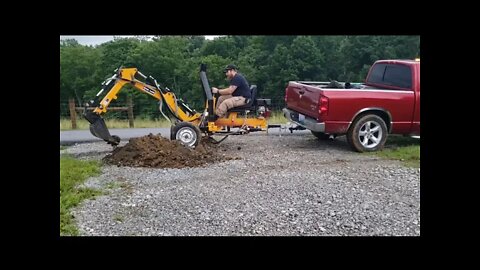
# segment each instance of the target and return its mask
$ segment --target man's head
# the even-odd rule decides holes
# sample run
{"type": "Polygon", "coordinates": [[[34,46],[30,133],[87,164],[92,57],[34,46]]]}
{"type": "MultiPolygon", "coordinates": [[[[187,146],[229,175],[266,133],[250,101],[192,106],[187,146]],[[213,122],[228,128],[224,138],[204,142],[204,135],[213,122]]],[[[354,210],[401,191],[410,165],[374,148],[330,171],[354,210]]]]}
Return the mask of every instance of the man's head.
{"type": "Polygon", "coordinates": [[[225,67],[224,72],[228,79],[232,79],[235,75],[236,74],[238,69],[235,65],[231,64],[230,64],[225,67]]]}

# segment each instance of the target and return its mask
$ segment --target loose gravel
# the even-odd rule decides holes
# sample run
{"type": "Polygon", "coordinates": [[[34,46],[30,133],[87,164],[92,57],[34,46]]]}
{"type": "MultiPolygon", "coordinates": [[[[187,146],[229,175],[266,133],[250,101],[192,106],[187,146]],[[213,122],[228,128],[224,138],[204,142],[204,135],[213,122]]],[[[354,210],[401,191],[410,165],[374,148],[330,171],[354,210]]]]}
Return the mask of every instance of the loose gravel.
{"type": "MultiPolygon", "coordinates": [[[[278,135],[252,134],[241,136],[231,136],[222,143],[221,150],[240,159],[193,168],[171,169],[121,167],[104,165],[100,176],[91,178],[86,182],[86,186],[104,191],[104,195],[85,201],[72,211],[81,235],[104,236],[354,236],[420,236],[420,169],[404,167],[401,163],[351,151],[343,138],[321,142],[308,132],[278,135]]],[[[101,142],[74,145],[61,152],[83,159],[101,159],[112,150],[110,146],[101,142]]]]}

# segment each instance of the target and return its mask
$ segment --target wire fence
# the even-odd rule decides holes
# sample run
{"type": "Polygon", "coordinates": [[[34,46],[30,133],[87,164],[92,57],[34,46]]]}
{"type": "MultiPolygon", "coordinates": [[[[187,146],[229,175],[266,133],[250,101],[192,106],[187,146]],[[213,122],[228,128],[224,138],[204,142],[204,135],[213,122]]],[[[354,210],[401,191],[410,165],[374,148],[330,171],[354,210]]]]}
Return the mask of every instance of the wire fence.
{"type": "MultiPolygon", "coordinates": [[[[140,113],[134,109],[138,106],[134,104],[133,109],[133,118],[150,119],[158,119],[163,117],[157,108],[157,111],[145,112],[140,113]]],[[[128,111],[112,111],[107,109],[107,113],[103,114],[102,117],[107,120],[112,119],[125,120],[129,120],[128,111]]],[[[69,105],[68,103],[60,103],[60,119],[70,119],[71,115],[70,116],[69,105]]],[[[117,103],[114,107],[126,107],[129,105],[125,103],[117,103]]],[[[77,111],[76,118],[79,119],[85,119],[82,114],[77,111]]],[[[165,114],[165,108],[164,111],[165,114]]]]}
{"type": "MultiPolygon", "coordinates": [[[[133,102],[133,115],[134,119],[150,119],[154,120],[157,119],[162,119],[163,117],[158,109],[158,104],[155,102],[153,102],[153,106],[155,106],[155,110],[146,111],[139,109],[143,106],[147,106],[152,107],[152,102],[145,104],[141,104],[145,102],[133,102]]],[[[125,120],[129,120],[128,111],[109,111],[101,117],[107,120],[112,119],[125,120]]],[[[285,107],[284,96],[276,96],[271,98],[271,104],[269,107],[270,110],[275,111],[281,111],[285,107]]],[[[60,119],[70,119],[71,115],[70,116],[69,103],[67,102],[61,102],[60,105],[60,119]]],[[[117,103],[116,101],[114,105],[112,102],[111,106],[120,107],[128,107],[128,103],[117,103]]],[[[82,113],[77,111],[76,116],[77,119],[84,119],[82,113]]],[[[164,106],[164,113],[166,113],[166,109],[164,106]]]]}

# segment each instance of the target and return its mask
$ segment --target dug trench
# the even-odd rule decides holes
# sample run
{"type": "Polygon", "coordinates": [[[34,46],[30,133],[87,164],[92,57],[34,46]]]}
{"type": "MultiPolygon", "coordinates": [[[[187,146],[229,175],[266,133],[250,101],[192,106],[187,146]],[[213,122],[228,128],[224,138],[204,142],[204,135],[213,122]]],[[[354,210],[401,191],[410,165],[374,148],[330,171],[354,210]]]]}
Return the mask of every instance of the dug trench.
{"type": "Polygon", "coordinates": [[[104,157],[103,160],[105,163],[119,166],[141,167],[164,168],[174,168],[197,167],[209,163],[213,163],[231,160],[240,158],[229,155],[227,149],[223,146],[214,144],[205,137],[202,138],[198,145],[194,148],[189,148],[176,141],[172,141],[159,135],[150,134],[142,137],[131,138],[126,145],[118,147],[104,157]]]}

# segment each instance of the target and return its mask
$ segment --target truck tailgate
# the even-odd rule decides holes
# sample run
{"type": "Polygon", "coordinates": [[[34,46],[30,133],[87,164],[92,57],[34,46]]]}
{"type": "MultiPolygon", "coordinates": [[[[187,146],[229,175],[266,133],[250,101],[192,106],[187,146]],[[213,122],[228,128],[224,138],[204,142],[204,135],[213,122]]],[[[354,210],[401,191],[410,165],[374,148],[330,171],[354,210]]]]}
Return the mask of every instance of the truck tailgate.
{"type": "Polygon", "coordinates": [[[317,119],[319,115],[318,108],[318,104],[320,96],[323,91],[319,88],[307,85],[294,82],[289,82],[286,91],[286,104],[287,108],[291,109],[310,117],[317,119]]]}

